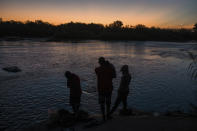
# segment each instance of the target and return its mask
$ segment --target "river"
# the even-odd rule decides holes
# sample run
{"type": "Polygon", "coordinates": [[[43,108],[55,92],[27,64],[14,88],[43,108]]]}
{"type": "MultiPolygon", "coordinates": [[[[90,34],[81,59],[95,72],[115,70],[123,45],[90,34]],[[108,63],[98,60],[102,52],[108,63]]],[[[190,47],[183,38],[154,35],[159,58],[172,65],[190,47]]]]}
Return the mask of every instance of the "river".
{"type": "Polygon", "coordinates": [[[99,109],[96,85],[96,76],[94,70],[98,65],[98,59],[101,55],[114,64],[117,72],[117,78],[113,80],[114,87],[112,99],[113,103],[116,97],[121,75],[120,70],[121,66],[125,64],[129,64],[129,69],[133,77],[130,86],[130,91],[128,99],[128,106],[134,108],[146,111],[153,111],[162,112],[178,110],[186,112],[191,111],[190,103],[197,105],[197,82],[191,79],[190,75],[187,70],[189,65],[192,61],[188,56],[188,51],[195,53],[197,52],[197,43],[193,42],[187,42],[183,43],[175,42],[154,42],[148,41],[144,42],[132,41],[125,42],[121,41],[112,42],[108,41],[92,41],[50,42],[41,42],[37,40],[24,40],[20,41],[0,41],[0,128],[5,128],[9,130],[15,130],[23,128],[47,119],[49,109],[61,109],[59,108],[71,109],[69,105],[69,90],[66,86],[66,80],[64,76],[64,71],[69,70],[79,75],[81,79],[83,94],[81,104],[81,108],[91,113],[100,113],[99,109]],[[1,68],[8,66],[17,66],[22,69],[22,72],[16,73],[9,73],[2,70],[1,68]]]}

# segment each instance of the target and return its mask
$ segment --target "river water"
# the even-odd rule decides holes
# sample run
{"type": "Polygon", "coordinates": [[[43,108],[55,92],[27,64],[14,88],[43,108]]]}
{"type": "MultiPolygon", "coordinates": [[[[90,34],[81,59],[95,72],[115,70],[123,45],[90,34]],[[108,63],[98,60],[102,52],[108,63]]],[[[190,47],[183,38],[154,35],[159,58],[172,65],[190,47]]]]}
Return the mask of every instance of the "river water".
{"type": "Polygon", "coordinates": [[[193,42],[182,43],[172,42],[129,42],[86,41],[76,42],[41,42],[37,40],[24,40],[22,41],[9,42],[7,41],[0,41],[0,128],[5,128],[9,130],[15,130],[23,128],[47,119],[49,109],[61,109],[59,108],[71,109],[69,105],[69,91],[66,85],[66,80],[64,77],[64,71],[69,70],[79,75],[81,79],[83,93],[82,98],[81,108],[91,113],[99,113],[99,110],[96,85],[96,76],[94,70],[98,65],[98,57],[103,56],[112,63],[114,64],[117,72],[117,78],[113,81],[114,86],[112,99],[113,103],[116,97],[121,75],[120,71],[120,67],[125,64],[128,64],[133,78],[130,85],[130,93],[128,99],[128,106],[134,108],[146,111],[153,111],[162,112],[178,110],[186,112],[191,111],[190,103],[197,105],[197,82],[191,79],[190,75],[187,70],[189,65],[192,61],[188,56],[187,51],[193,52],[195,54],[197,51],[197,43],[193,42]],[[22,69],[22,72],[18,73],[9,73],[2,70],[1,68],[14,65],[22,69]]]}

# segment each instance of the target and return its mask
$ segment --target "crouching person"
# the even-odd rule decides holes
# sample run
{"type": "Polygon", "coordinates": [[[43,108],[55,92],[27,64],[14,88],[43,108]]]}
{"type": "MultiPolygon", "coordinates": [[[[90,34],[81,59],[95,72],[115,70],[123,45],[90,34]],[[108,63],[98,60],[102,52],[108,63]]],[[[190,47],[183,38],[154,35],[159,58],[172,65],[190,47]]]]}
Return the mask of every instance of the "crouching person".
{"type": "Polygon", "coordinates": [[[69,72],[71,71],[67,71],[65,72],[65,76],[67,79],[67,87],[70,88],[70,104],[72,107],[73,111],[77,117],[77,115],[79,110],[81,98],[82,91],[81,88],[79,75],[78,77],[76,74],[69,72]]]}

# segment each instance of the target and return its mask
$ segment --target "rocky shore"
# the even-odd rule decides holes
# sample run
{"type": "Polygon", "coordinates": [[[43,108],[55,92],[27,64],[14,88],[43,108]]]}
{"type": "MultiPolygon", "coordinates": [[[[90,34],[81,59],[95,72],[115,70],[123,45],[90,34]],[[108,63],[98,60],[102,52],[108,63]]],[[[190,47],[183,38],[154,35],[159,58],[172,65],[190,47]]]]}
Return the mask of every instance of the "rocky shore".
{"type": "Polygon", "coordinates": [[[120,131],[125,130],[123,131],[128,131],[132,130],[133,131],[196,131],[197,129],[197,117],[196,113],[192,113],[188,114],[178,111],[162,113],[163,114],[156,112],[146,112],[138,110],[132,109],[133,110],[130,109],[126,111],[127,112],[120,110],[118,113],[114,114],[112,119],[106,121],[102,121],[102,119],[101,115],[90,115],[86,112],[84,111],[80,111],[78,117],[75,116],[71,113],[66,110],[60,110],[56,112],[50,112],[50,115],[48,120],[42,123],[35,125],[24,130],[33,131],[87,131],[120,131]]]}

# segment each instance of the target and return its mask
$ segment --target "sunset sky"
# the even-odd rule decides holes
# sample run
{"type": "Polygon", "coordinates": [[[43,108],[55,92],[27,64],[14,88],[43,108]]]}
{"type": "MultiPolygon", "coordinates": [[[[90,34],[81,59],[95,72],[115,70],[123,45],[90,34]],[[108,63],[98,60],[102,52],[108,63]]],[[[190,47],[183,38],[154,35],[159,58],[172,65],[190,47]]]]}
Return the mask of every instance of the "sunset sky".
{"type": "Polygon", "coordinates": [[[96,23],[107,24],[111,23],[116,20],[120,20],[123,21],[124,25],[130,25],[143,24],[148,26],[170,27],[168,28],[192,27],[197,21],[197,0],[0,0],[0,17],[4,20],[17,20],[21,21],[32,20],[32,21],[40,19],[48,22],[54,24],[59,24],[68,22],[72,21],[75,22],[96,23]]]}

